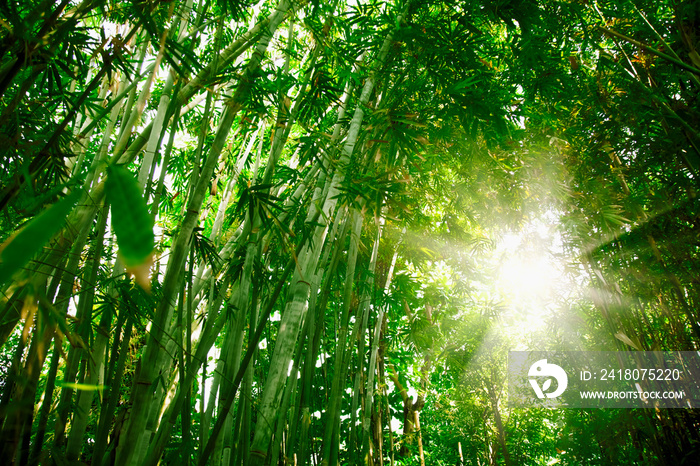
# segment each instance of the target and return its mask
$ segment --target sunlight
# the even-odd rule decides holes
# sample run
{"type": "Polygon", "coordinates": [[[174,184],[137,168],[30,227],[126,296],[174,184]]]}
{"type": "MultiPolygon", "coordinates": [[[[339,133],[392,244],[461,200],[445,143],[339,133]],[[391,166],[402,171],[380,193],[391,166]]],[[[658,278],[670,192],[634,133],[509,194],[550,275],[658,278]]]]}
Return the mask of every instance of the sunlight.
{"type": "Polygon", "coordinates": [[[541,218],[532,221],[520,231],[505,234],[496,250],[496,289],[508,311],[509,321],[514,328],[525,334],[531,335],[543,329],[553,312],[559,299],[570,291],[571,287],[567,285],[566,268],[564,263],[562,241],[557,229],[558,218],[555,212],[549,212],[541,218]]]}
{"type": "Polygon", "coordinates": [[[522,238],[515,235],[510,235],[503,241],[508,254],[500,264],[499,284],[508,291],[516,298],[536,299],[545,297],[560,273],[550,259],[547,254],[534,254],[530,252],[522,253],[516,249],[522,242],[522,238]]]}

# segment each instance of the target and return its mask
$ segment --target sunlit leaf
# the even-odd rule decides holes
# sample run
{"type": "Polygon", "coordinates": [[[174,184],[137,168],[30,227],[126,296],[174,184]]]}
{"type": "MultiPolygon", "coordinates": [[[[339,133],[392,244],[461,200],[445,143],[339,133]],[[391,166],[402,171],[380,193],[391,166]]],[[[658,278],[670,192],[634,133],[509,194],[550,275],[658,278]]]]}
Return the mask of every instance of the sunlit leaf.
{"type": "Polygon", "coordinates": [[[6,284],[17,271],[26,265],[64,224],[67,216],[73,208],[81,192],[77,190],[57,202],[31,221],[22,229],[7,240],[0,248],[0,284],[6,284]]]}
{"type": "Polygon", "coordinates": [[[98,390],[102,391],[105,387],[104,385],[92,385],[79,383],[62,382],[60,381],[56,383],[63,388],[65,388],[83,391],[93,391],[98,390]]]}
{"type": "Polygon", "coordinates": [[[142,196],[135,178],[126,168],[120,166],[108,167],[108,176],[106,184],[106,190],[107,200],[111,207],[112,216],[111,217],[112,227],[117,237],[120,253],[127,267],[137,267],[147,262],[151,256],[154,246],[153,220],[148,211],[145,201],[142,196]]]}
{"type": "Polygon", "coordinates": [[[619,332],[615,334],[616,338],[624,343],[629,346],[639,351],[641,351],[640,345],[632,341],[632,339],[623,333],[619,332]]]}

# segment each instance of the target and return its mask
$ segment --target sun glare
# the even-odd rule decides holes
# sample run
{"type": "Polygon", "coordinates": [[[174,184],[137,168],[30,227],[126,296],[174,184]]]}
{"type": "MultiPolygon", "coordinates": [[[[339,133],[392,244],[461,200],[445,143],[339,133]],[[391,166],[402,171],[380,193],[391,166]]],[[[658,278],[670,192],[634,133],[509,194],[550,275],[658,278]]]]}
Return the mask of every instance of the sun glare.
{"type": "Polygon", "coordinates": [[[509,235],[504,242],[504,250],[499,269],[499,285],[504,292],[517,300],[541,300],[547,297],[553,284],[557,280],[559,272],[546,251],[536,251],[522,250],[523,238],[517,235],[509,235]]]}
{"type": "Polygon", "coordinates": [[[556,220],[546,218],[541,220],[536,220],[527,225],[521,231],[505,234],[496,251],[497,264],[496,281],[498,293],[508,310],[509,320],[516,328],[531,334],[543,328],[556,306],[557,300],[566,289],[565,268],[561,258],[563,250],[561,239],[556,229],[556,220]]]}

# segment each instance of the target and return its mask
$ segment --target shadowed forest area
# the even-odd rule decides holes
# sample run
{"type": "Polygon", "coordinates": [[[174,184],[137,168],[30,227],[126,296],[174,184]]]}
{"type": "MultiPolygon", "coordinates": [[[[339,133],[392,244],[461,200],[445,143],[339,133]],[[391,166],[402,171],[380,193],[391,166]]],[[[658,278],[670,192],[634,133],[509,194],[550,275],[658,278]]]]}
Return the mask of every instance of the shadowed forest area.
{"type": "Polygon", "coordinates": [[[700,465],[700,415],[696,409],[525,409],[508,405],[508,351],[697,351],[700,343],[700,207],[697,194],[700,165],[700,3],[690,0],[297,0],[9,0],[0,7],[0,465],[453,465],[464,466],[573,465],[700,465]]]}

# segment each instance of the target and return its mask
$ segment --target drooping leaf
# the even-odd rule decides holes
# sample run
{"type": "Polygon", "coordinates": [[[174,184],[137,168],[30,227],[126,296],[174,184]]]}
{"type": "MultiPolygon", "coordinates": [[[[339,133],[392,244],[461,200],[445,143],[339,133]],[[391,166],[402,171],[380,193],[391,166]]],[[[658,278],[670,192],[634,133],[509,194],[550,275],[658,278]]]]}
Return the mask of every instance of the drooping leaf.
{"type": "Polygon", "coordinates": [[[66,197],[57,202],[31,221],[22,229],[6,241],[0,248],[0,286],[6,284],[18,270],[26,265],[64,224],[67,216],[71,211],[78,199],[80,191],[76,190],[66,197]]]}
{"type": "Polygon", "coordinates": [[[641,346],[637,343],[636,343],[629,337],[623,333],[619,332],[615,334],[616,338],[624,343],[629,346],[637,350],[638,351],[642,351],[641,346]]]}
{"type": "Polygon", "coordinates": [[[465,92],[464,90],[479,83],[483,79],[476,76],[472,76],[455,84],[448,89],[447,93],[456,93],[465,92]]]}
{"type": "Polygon", "coordinates": [[[111,207],[111,214],[112,227],[117,237],[120,253],[127,268],[135,268],[148,262],[152,254],[154,246],[153,220],[149,213],[146,203],[141,194],[137,181],[129,171],[122,166],[114,166],[107,169],[106,193],[107,200],[111,207]]]}

